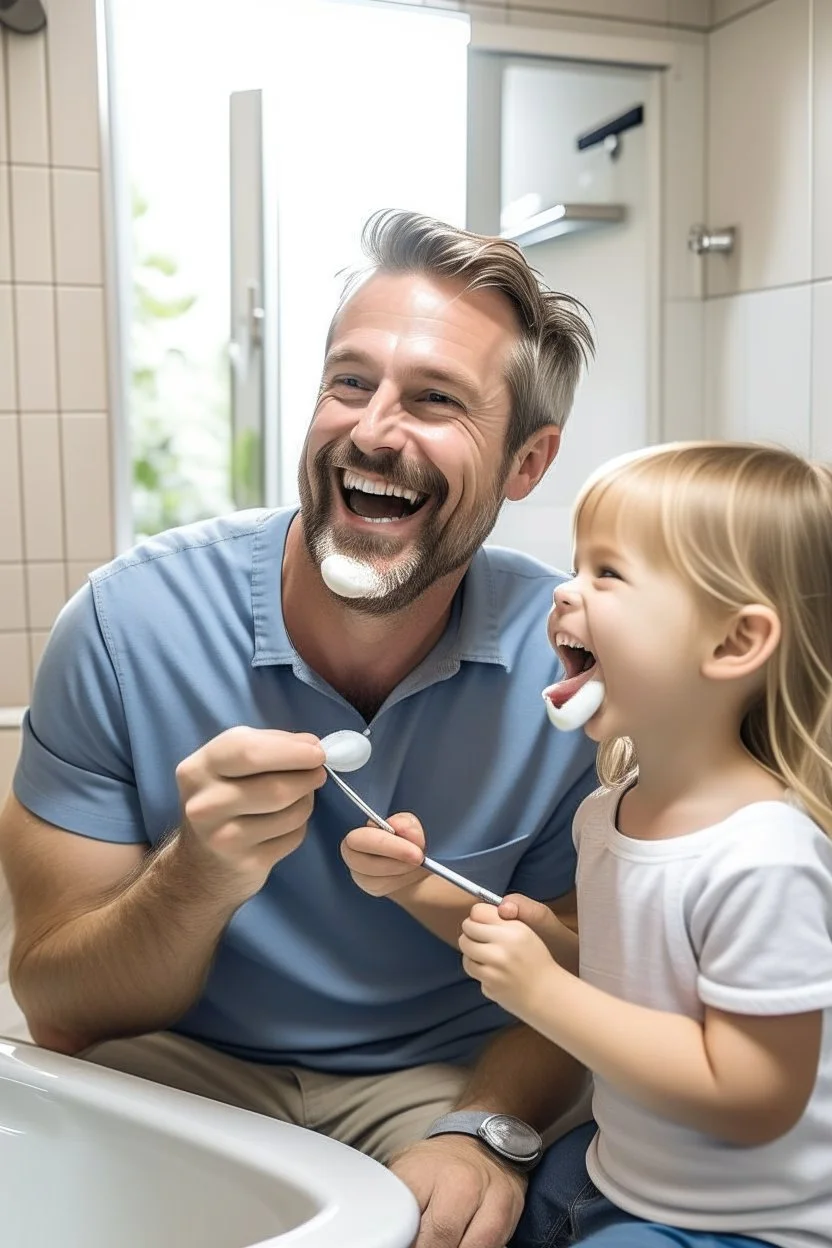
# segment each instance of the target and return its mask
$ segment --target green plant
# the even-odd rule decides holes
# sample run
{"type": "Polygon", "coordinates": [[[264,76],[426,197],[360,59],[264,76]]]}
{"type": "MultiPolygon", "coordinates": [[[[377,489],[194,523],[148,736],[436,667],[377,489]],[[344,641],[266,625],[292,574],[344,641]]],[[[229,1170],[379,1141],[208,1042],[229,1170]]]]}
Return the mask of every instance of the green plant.
{"type": "Polygon", "coordinates": [[[131,343],[130,425],[132,465],[132,507],[135,533],[146,536],[227,509],[229,403],[226,361],[221,347],[198,361],[183,346],[188,316],[198,300],[195,295],[182,292],[178,262],[148,244],[148,203],[135,193],[132,208],[134,250],[131,343]]]}

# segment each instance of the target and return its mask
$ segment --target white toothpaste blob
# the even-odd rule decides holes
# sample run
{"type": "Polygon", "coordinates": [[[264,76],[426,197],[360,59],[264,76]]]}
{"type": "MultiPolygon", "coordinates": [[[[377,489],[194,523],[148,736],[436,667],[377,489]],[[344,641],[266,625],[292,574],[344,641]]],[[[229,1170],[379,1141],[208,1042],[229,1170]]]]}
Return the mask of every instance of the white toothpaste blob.
{"type": "Polygon", "coordinates": [[[556,707],[548,696],[553,687],[544,690],[542,694],[550,722],[560,731],[571,731],[582,727],[599,711],[605,696],[605,687],[602,681],[593,679],[582,685],[563,705],[556,707]]]}
{"type": "Polygon", "coordinates": [[[320,740],[325,752],[327,764],[336,772],[350,772],[360,769],[369,760],[372,750],[371,744],[368,738],[359,732],[351,730],[341,730],[332,733],[320,740]]]}
{"type": "Polygon", "coordinates": [[[331,591],[341,597],[348,598],[374,597],[379,595],[382,583],[379,575],[371,565],[334,552],[324,558],[320,566],[321,575],[325,583],[331,591]]]}

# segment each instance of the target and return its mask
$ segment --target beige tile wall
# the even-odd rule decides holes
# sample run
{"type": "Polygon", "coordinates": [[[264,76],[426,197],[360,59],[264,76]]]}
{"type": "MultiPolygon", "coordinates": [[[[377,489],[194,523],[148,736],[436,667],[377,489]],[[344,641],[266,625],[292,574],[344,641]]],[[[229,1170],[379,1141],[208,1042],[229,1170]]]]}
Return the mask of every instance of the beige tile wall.
{"type": "Polygon", "coordinates": [[[829,363],[832,325],[832,0],[767,0],[752,6],[718,2],[714,15],[720,22],[709,35],[708,223],[714,227],[735,225],[739,243],[731,258],[711,257],[703,261],[707,294],[707,396],[713,431],[721,435],[771,439],[823,459],[832,459],[832,370],[829,363]]]}
{"type": "Polygon", "coordinates": [[[114,553],[108,419],[102,250],[95,0],[49,0],[47,30],[33,37],[0,31],[0,708],[26,705],[33,674],[57,611],[89,570],[114,553]]]}

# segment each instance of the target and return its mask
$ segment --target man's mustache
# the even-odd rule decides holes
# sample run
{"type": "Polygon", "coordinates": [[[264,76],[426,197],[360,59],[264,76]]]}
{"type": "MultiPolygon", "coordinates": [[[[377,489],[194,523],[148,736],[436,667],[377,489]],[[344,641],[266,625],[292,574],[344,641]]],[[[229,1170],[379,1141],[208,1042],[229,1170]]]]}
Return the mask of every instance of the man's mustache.
{"type": "Polygon", "coordinates": [[[404,460],[398,451],[382,451],[373,456],[366,455],[351,443],[335,446],[331,444],[322,448],[315,457],[314,465],[317,472],[326,475],[331,469],[346,470],[380,476],[393,485],[433,497],[440,506],[447,497],[449,490],[447,479],[440,471],[429,465],[411,464],[404,460]]]}

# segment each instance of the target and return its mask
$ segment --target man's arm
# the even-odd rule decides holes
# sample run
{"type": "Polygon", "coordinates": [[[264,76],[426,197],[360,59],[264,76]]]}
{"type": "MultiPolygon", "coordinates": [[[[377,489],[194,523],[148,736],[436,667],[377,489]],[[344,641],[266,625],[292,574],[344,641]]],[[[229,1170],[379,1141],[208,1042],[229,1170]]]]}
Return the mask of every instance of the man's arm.
{"type": "Polygon", "coordinates": [[[305,734],[239,728],[220,735],[178,766],[177,776],[183,808],[183,825],[158,849],[100,841],[66,832],[34,816],[12,796],[0,820],[0,857],[14,904],[16,931],[10,969],[12,986],[37,1044],[73,1053],[103,1039],[160,1029],[180,1018],[199,996],[223,930],[238,907],[261,888],[272,868],[303,841],[312,804],[312,791],[325,781],[320,743],[305,734]]]}
{"type": "Polygon", "coordinates": [[[71,1054],[103,1039],[164,1028],[181,1016],[198,996],[221,932],[236,907],[220,888],[214,896],[206,873],[196,869],[188,845],[177,834],[157,853],[135,844],[115,844],[73,835],[40,820],[11,797],[0,820],[0,856],[15,906],[16,930],[10,963],[10,981],[36,1044],[71,1054]]]}
{"type": "MultiPolygon", "coordinates": [[[[482,1248],[505,1248],[522,1213],[527,1179],[498,1160],[486,1147],[473,1138],[446,1134],[416,1143],[392,1158],[390,1168],[412,1189],[422,1210],[421,1229],[414,1248],[457,1248],[465,1235],[482,1248]]],[[[507,1028],[490,1043],[472,1071],[468,1084],[455,1109],[513,1114],[543,1131],[576,1103],[586,1085],[586,1071],[576,1060],[524,1025],[507,1028]]]]}

